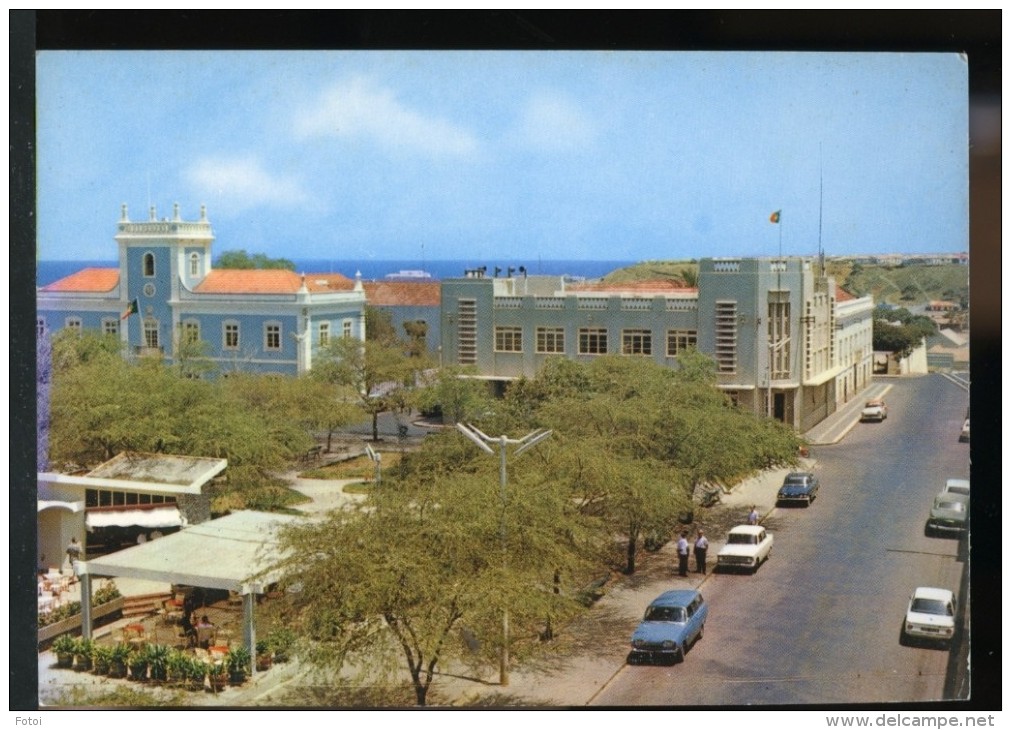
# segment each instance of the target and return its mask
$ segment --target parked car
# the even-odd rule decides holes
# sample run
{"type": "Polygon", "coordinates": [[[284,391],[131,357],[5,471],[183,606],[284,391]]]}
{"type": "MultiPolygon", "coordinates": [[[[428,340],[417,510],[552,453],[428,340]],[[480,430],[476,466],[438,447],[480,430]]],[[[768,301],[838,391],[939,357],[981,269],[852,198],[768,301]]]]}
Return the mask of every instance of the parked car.
{"type": "Polygon", "coordinates": [[[970,442],[970,423],[969,418],[966,418],[962,427],[959,438],[959,442],[970,442]]]}
{"type": "Polygon", "coordinates": [[[860,419],[862,422],[875,421],[879,422],[885,420],[888,414],[886,404],[882,398],[868,400],[862,410],[860,419]]]}
{"type": "Polygon", "coordinates": [[[967,531],[969,524],[969,496],[956,492],[942,492],[934,499],[926,525],[925,531],[927,535],[940,534],[950,534],[957,535],[967,531]]]}
{"type": "Polygon", "coordinates": [[[815,500],[819,487],[819,479],[811,472],[794,472],[787,475],[777,494],[777,503],[802,503],[809,505],[815,500]]]}
{"type": "Polygon", "coordinates": [[[970,480],[957,478],[948,478],[945,483],[942,493],[954,493],[969,496],[970,492],[970,480]]]}
{"type": "Polygon", "coordinates": [[[955,621],[957,610],[957,601],[952,591],[933,587],[919,587],[914,590],[909,602],[899,642],[905,645],[914,641],[927,641],[949,646],[956,633],[955,621]]]}
{"type": "Polygon", "coordinates": [[[656,598],[646,609],[644,617],[632,635],[631,642],[632,649],[627,661],[634,663],[645,660],[654,661],[658,660],[683,661],[688,648],[702,638],[708,613],[708,607],[699,591],[690,589],[678,589],[665,592],[656,598]]]}
{"type": "Polygon", "coordinates": [[[773,544],[773,535],[760,525],[741,525],[732,528],[728,534],[726,543],[719,551],[717,557],[717,568],[721,570],[731,570],[744,569],[756,572],[761,563],[769,559],[773,544]]]}

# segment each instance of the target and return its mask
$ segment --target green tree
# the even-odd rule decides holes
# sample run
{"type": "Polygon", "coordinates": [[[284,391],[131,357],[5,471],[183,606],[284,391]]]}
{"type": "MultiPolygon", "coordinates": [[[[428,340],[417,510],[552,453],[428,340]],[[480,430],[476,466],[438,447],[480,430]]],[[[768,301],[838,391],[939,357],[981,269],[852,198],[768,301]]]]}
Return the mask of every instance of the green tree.
{"type": "Polygon", "coordinates": [[[361,341],[349,338],[332,339],[319,351],[311,373],[314,377],[332,385],[348,387],[354,395],[355,401],[362,411],[371,417],[373,441],[378,441],[378,417],[381,413],[403,405],[407,386],[412,385],[417,371],[417,362],[407,357],[399,345],[372,340],[361,341]]]}
{"type": "Polygon", "coordinates": [[[400,344],[397,333],[392,321],[392,315],[389,310],[369,305],[365,305],[366,340],[381,343],[392,347],[400,344]]]}
{"type": "MultiPolygon", "coordinates": [[[[425,705],[439,667],[454,659],[468,665],[491,663],[501,647],[503,611],[508,610],[516,649],[532,651],[546,616],[567,617],[581,609],[572,592],[553,591],[555,568],[577,576],[587,569],[578,545],[581,518],[565,491],[548,485],[534,470],[515,468],[510,476],[508,501],[503,510],[494,460],[486,460],[475,473],[432,478],[431,473],[411,469],[404,478],[384,482],[383,490],[374,490],[361,511],[333,514],[327,521],[291,528],[283,536],[290,553],[288,583],[300,587],[290,600],[306,644],[306,660],[317,666],[335,671],[351,665],[368,674],[367,682],[409,675],[418,705],[425,705]]],[[[460,441],[459,435],[451,431],[436,440],[460,441]]]]}
{"type": "Polygon", "coordinates": [[[441,412],[444,422],[452,424],[477,418],[493,407],[493,403],[485,382],[466,377],[473,369],[455,367],[446,367],[438,370],[426,384],[415,393],[414,402],[422,411],[441,412]]]}
{"type": "Polygon", "coordinates": [[[225,269],[283,269],[295,271],[295,264],[286,258],[271,258],[261,253],[256,253],[251,256],[243,249],[221,252],[214,268],[225,269]]]}

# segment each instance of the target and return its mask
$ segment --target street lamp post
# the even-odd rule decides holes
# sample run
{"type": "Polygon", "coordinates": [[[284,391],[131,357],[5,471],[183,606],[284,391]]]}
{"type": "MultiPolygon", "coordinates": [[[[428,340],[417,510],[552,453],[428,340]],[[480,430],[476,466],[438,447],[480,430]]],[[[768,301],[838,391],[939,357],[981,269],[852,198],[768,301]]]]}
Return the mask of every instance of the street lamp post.
{"type": "MultiPolygon", "coordinates": [[[[494,456],[495,452],[489,444],[498,444],[500,463],[500,498],[501,504],[500,527],[503,573],[507,566],[506,522],[505,518],[507,499],[507,445],[512,444],[519,446],[513,454],[517,456],[551,435],[552,431],[540,429],[534,431],[519,439],[511,439],[504,435],[494,438],[483,433],[472,425],[457,424],[457,429],[482,450],[494,456]]],[[[502,636],[502,645],[500,653],[500,684],[506,687],[509,683],[509,614],[507,606],[503,611],[502,636]]]]}

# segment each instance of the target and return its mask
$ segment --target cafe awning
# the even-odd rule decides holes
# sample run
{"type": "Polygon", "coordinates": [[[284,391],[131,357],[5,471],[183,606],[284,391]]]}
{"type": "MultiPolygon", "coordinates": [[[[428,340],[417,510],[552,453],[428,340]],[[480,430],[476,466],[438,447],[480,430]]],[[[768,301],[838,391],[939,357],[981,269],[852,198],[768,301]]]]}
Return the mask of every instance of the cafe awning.
{"type": "Polygon", "coordinates": [[[164,506],[150,509],[93,510],[86,513],[85,524],[88,530],[98,527],[118,526],[123,527],[162,528],[177,527],[183,524],[182,516],[177,506],[164,506]]]}
{"type": "MultiPolygon", "coordinates": [[[[266,584],[277,581],[280,576],[272,569],[280,560],[278,530],[284,525],[305,520],[301,517],[251,511],[239,511],[218,519],[192,525],[162,538],[78,563],[80,572],[105,577],[128,577],[170,583],[222,589],[245,593],[260,593],[266,584]]],[[[113,513],[89,512],[89,516],[113,513]]]]}

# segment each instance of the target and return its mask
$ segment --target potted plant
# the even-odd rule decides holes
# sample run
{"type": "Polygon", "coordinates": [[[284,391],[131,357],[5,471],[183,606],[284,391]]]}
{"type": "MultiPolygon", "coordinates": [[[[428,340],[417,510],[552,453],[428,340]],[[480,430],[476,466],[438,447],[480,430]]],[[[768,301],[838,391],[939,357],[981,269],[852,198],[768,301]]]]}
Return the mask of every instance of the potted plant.
{"type": "Polygon", "coordinates": [[[117,643],[111,647],[109,661],[109,669],[108,676],[115,678],[122,678],[126,677],[127,673],[128,662],[130,654],[130,648],[128,644],[122,643],[117,643]]]}
{"type": "Polygon", "coordinates": [[[130,652],[128,662],[130,674],[130,679],[136,681],[147,681],[148,677],[147,671],[148,669],[148,658],[145,650],[139,649],[130,652]]]}
{"type": "Polygon", "coordinates": [[[166,681],[171,684],[182,685],[187,681],[188,677],[187,671],[190,661],[190,657],[184,652],[174,648],[169,650],[168,654],[165,661],[166,667],[166,681]]]}
{"type": "Polygon", "coordinates": [[[267,640],[273,652],[273,660],[280,663],[287,662],[290,656],[290,651],[295,639],[295,634],[291,629],[285,628],[274,629],[268,636],[267,640]]]}
{"type": "Polygon", "coordinates": [[[208,668],[209,690],[215,693],[225,687],[228,679],[228,669],[225,662],[222,661],[217,663],[209,664],[208,668]]]}
{"type": "Polygon", "coordinates": [[[92,653],[93,669],[95,674],[104,676],[108,674],[110,669],[110,663],[113,647],[106,645],[95,644],[92,653]]]}
{"type": "Polygon", "coordinates": [[[94,648],[94,643],[92,639],[81,637],[76,640],[74,649],[75,671],[90,671],[92,667],[92,655],[94,648]]]}
{"type": "Polygon", "coordinates": [[[244,646],[239,646],[229,650],[225,658],[225,665],[227,666],[230,682],[234,685],[241,685],[245,680],[249,672],[251,656],[249,650],[244,646]]]}
{"type": "Polygon", "coordinates": [[[54,640],[51,648],[57,657],[57,666],[60,668],[71,668],[74,657],[74,652],[76,648],[76,640],[68,634],[62,634],[54,640]]]}
{"type": "Polygon", "coordinates": [[[272,665],[272,650],[268,640],[262,639],[257,641],[255,646],[256,650],[256,667],[257,671],[267,671],[272,665]]]}
{"type": "Polygon", "coordinates": [[[206,679],[208,671],[208,665],[203,661],[194,657],[186,656],[186,662],[185,667],[188,689],[193,690],[198,690],[203,689],[206,679]]]}
{"type": "Polygon", "coordinates": [[[167,678],[167,673],[168,661],[170,654],[170,647],[163,644],[151,644],[146,647],[145,652],[150,674],[150,679],[153,681],[164,682],[167,678]]]}

